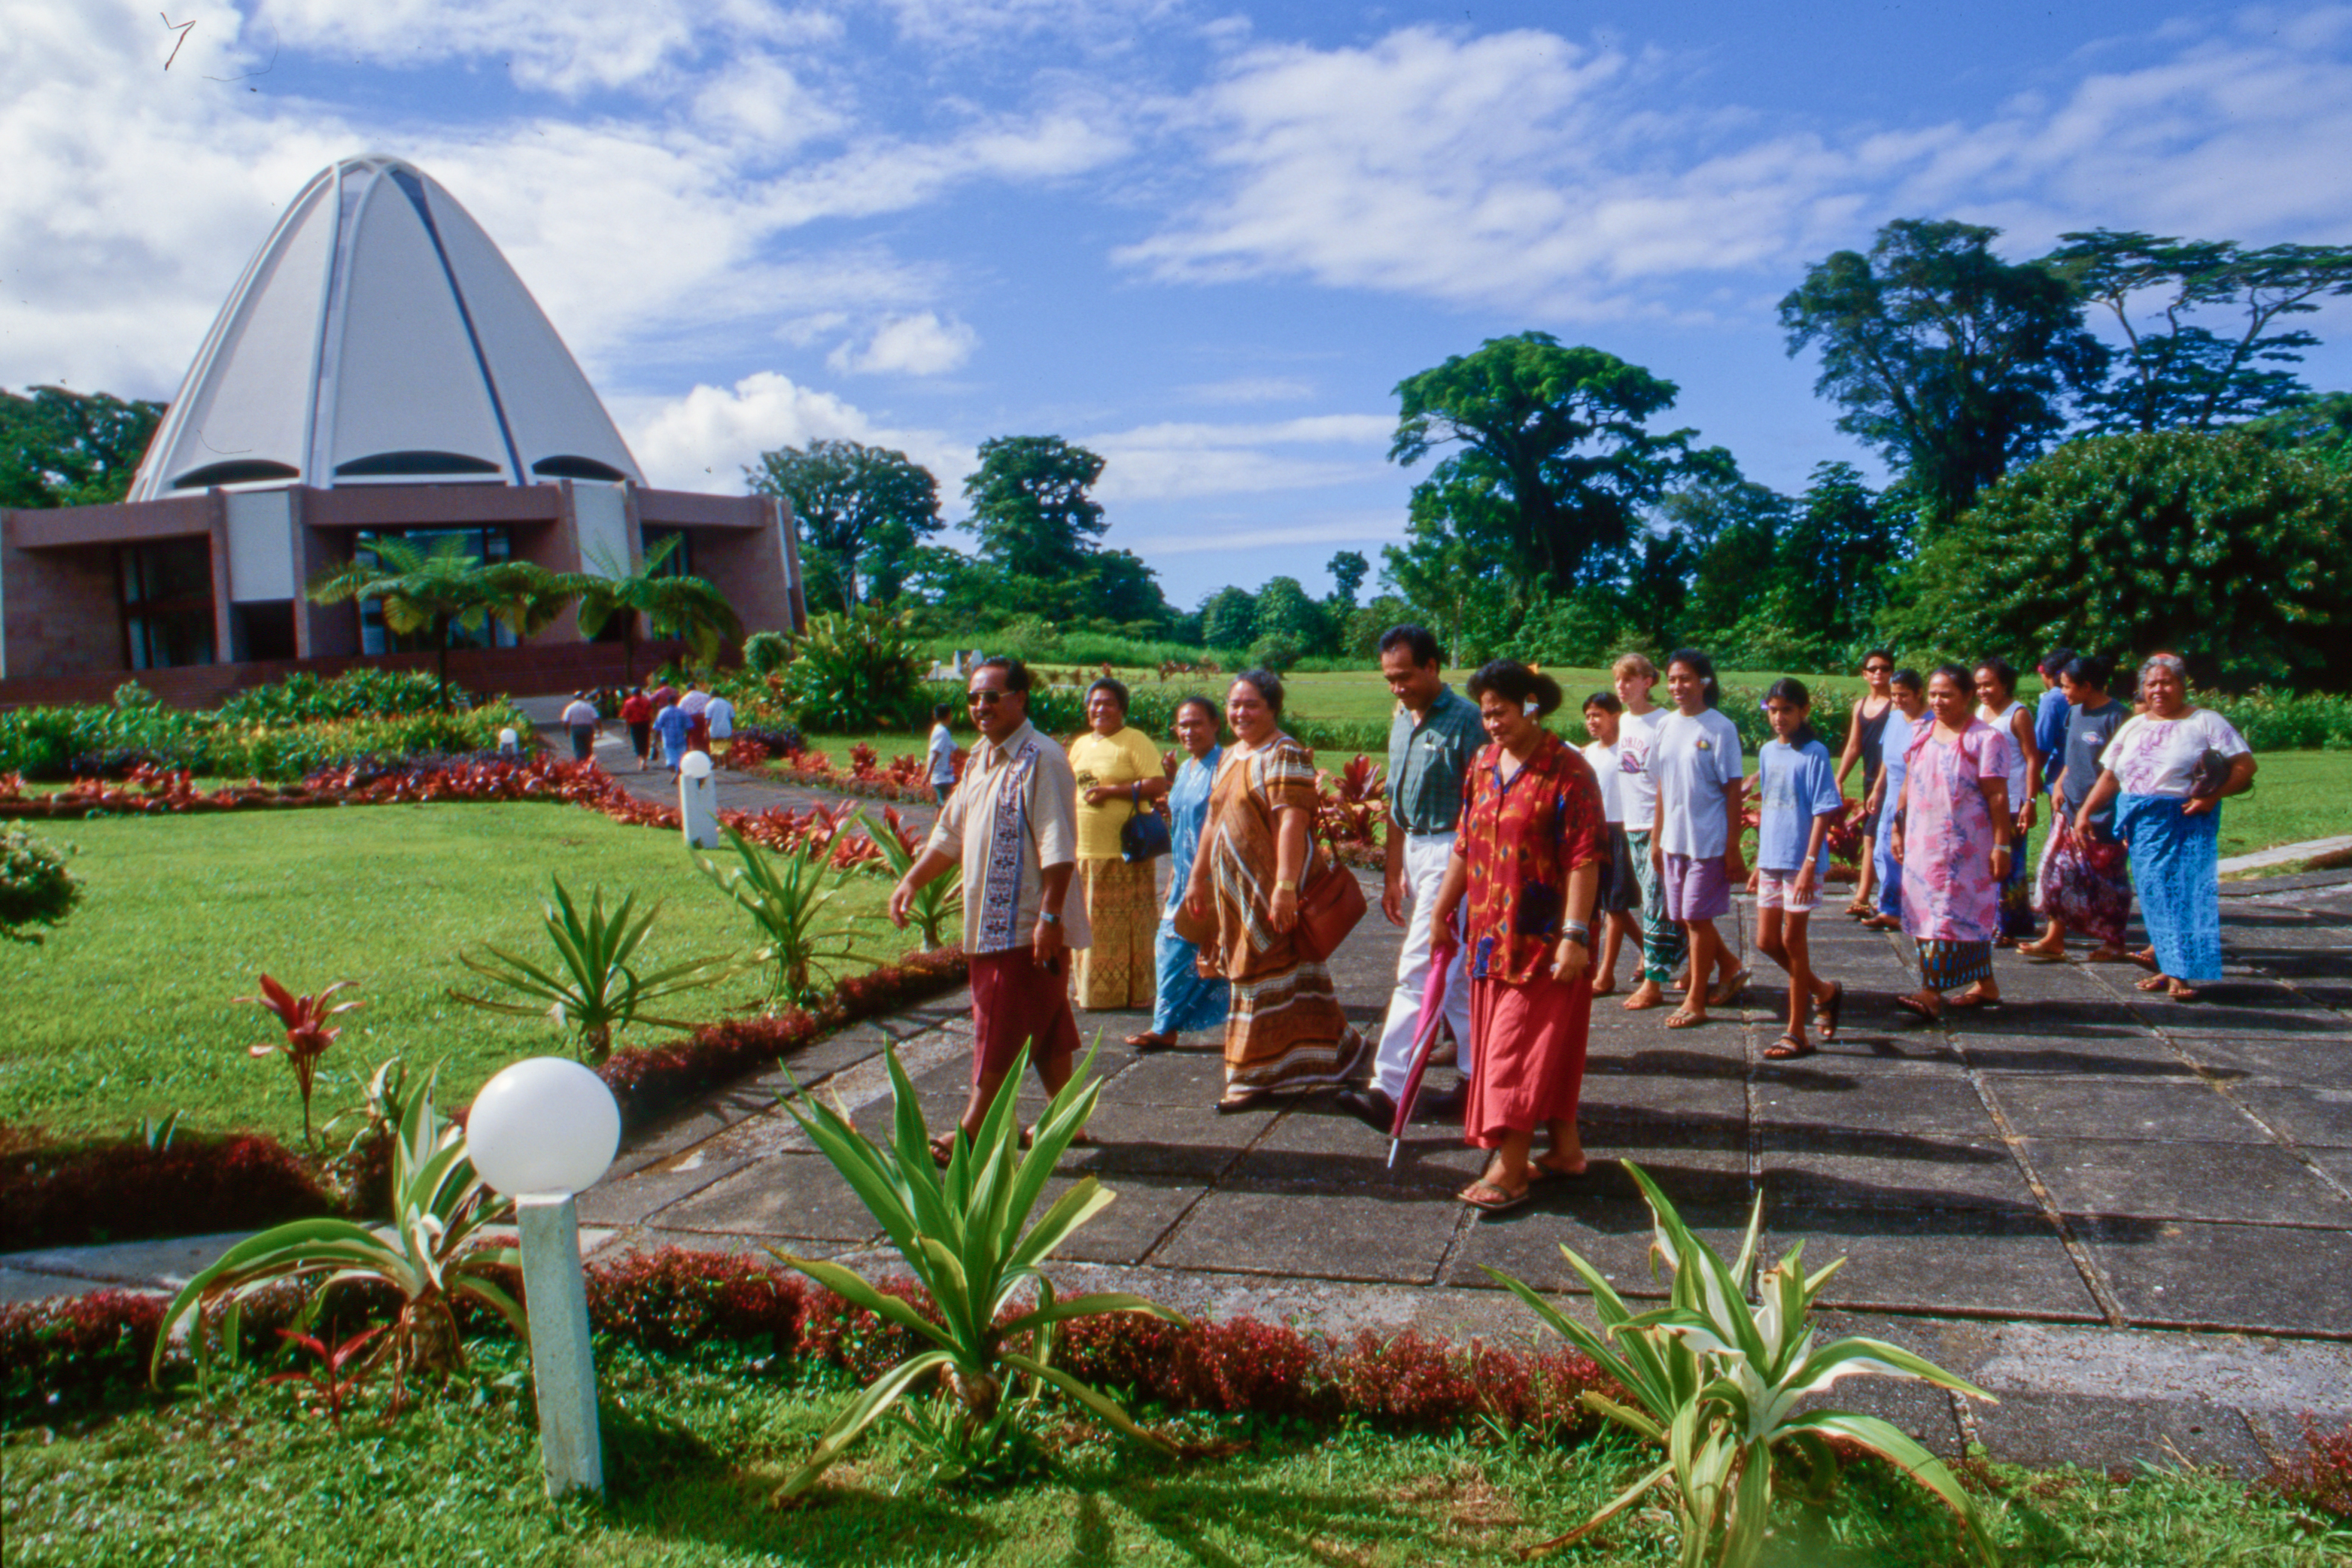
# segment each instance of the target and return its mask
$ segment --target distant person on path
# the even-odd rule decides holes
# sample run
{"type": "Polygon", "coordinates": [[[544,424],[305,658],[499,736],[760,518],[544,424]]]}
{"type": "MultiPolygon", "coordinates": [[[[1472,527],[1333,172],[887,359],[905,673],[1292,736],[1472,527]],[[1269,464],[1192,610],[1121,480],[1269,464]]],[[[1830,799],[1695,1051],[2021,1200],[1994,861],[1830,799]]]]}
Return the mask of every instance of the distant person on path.
{"type": "Polygon", "coordinates": [[[933,722],[927,746],[927,777],[932,790],[935,803],[943,804],[956,783],[955,752],[957,748],[950,727],[953,711],[950,704],[941,703],[933,706],[933,722]]]}
{"type": "Polygon", "coordinates": [[[1622,945],[1629,940],[1638,962],[1643,942],[1634,913],[1641,901],[1641,884],[1636,873],[1623,808],[1623,780],[1617,750],[1623,703],[1613,692],[1597,691],[1587,698],[1581,712],[1591,742],[1580,750],[1598,780],[1603,804],[1606,849],[1593,918],[1602,928],[1591,992],[1596,998],[1614,994],[1615,970],[1622,945]]]}
{"type": "Polygon", "coordinates": [[[1233,681],[1225,717],[1237,740],[1222,760],[1213,787],[1201,850],[1190,873],[1184,902],[1188,923],[1214,930],[1213,945],[1203,946],[1202,969],[1224,976],[1233,989],[1225,1037],[1226,1089],[1216,1109],[1229,1113],[1258,1105],[1275,1089],[1341,1083],[1366,1058],[1370,1046],[1348,1022],[1338,1002],[1327,963],[1304,958],[1296,946],[1300,887],[1314,875],[1319,856],[1311,828],[1318,804],[1314,764],[1307,750],[1279,728],[1285,689],[1277,675],[1253,668],[1233,681]]]}
{"type": "MultiPolygon", "coordinates": [[[[1439,646],[1428,629],[1411,624],[1391,627],[1381,637],[1380,657],[1383,677],[1400,706],[1392,721],[1388,747],[1388,824],[1384,836],[1382,913],[1405,931],[1370,1084],[1341,1092],[1339,1105],[1385,1135],[1391,1129],[1422,1025],[1421,1010],[1437,941],[1432,922],[1436,895],[1446,875],[1462,805],[1464,776],[1486,740],[1475,707],[1444,682],[1439,646]]],[[[1467,975],[1456,943],[1444,990],[1444,1014],[1455,1043],[1455,1064],[1466,1079],[1474,1063],[1467,975]]],[[[1439,1111],[1454,1109],[1447,1100],[1430,1095],[1424,1103],[1439,1111]]]]}
{"type": "Polygon", "coordinates": [[[690,748],[691,720],[677,703],[657,706],[653,721],[655,731],[661,742],[664,764],[673,773],[677,772],[684,756],[690,748]]]}
{"type": "Polygon", "coordinates": [[[601,727],[601,714],[584,692],[575,692],[571,701],[562,712],[561,719],[569,730],[574,761],[585,762],[593,759],[594,743],[601,727]]]}
{"type": "Polygon", "coordinates": [[[688,745],[689,750],[709,752],[711,740],[708,720],[708,709],[711,697],[697,684],[678,699],[678,707],[689,721],[688,745]]]}
{"type": "Polygon", "coordinates": [[[1170,885],[1156,938],[1156,993],[1152,1023],[1148,1030],[1128,1037],[1126,1044],[1142,1052],[1175,1047],[1182,1032],[1223,1028],[1231,1007],[1231,988],[1223,979],[1205,977],[1200,973],[1200,950],[1176,931],[1175,921],[1199,848],[1213,787],[1223,752],[1218,742],[1222,720],[1215,704],[1205,697],[1183,698],[1175,710],[1174,731],[1186,755],[1167,795],[1171,822],[1170,885]]]}
{"type": "Polygon", "coordinates": [[[709,698],[704,711],[708,742],[714,752],[724,743],[731,752],[735,712],[732,703],[722,696],[714,693],[709,698]]]}
{"type": "Polygon", "coordinates": [[[1126,722],[1131,695],[1125,684],[1106,676],[1088,688],[1085,707],[1090,731],[1073,741],[1068,754],[1078,791],[1078,882],[1094,942],[1077,960],[1073,987],[1077,1006],[1091,1009],[1148,1008],[1154,997],[1153,942],[1157,925],[1156,864],[1149,859],[1129,862],[1122,857],[1122,829],[1132,817],[1150,811],[1169,791],[1158,748],[1150,737],[1126,722]]]}
{"type": "Polygon", "coordinates": [[[1591,921],[1605,857],[1606,830],[1600,784],[1588,762],[1540,724],[1563,698],[1557,682],[1514,660],[1495,660],[1479,669],[1467,684],[1492,742],[1479,753],[1465,783],[1461,825],[1435,903],[1440,942],[1460,942],[1467,952],[1476,1058],[1468,1079],[1464,1131],[1470,1144],[1495,1152],[1480,1178],[1457,1194],[1463,1203],[1493,1215],[1523,1206],[1537,1178],[1580,1176],[1588,1167],[1576,1122],[1590,1030],[1591,921]],[[1540,1161],[1529,1161],[1537,1129],[1546,1130],[1549,1145],[1540,1161]]]}
{"type": "Polygon", "coordinates": [[[618,717],[627,729],[640,772],[647,770],[652,742],[652,721],[655,707],[647,691],[641,688],[629,692],[620,705],[618,717]]]}
{"type": "Polygon", "coordinates": [[[2033,933],[2028,836],[2035,821],[2034,803],[2042,787],[2042,753],[2035,739],[2036,718],[2015,697],[2016,671],[2004,660],[1995,656],[1979,662],[1973,672],[1979,720],[2002,731],[2011,743],[2008,782],[2009,801],[2015,826],[2012,863],[2000,889],[2001,919],[1997,945],[2007,947],[2033,933]]]}
{"type": "Polygon", "coordinates": [[[1658,791],[1647,770],[1658,727],[1667,713],[1652,700],[1651,693],[1661,677],[1654,663],[1642,653],[1622,655],[1612,665],[1612,688],[1623,705],[1618,730],[1618,786],[1639,892],[1639,915],[1642,935],[1641,978],[1622,1005],[1632,1011],[1664,1005],[1667,986],[1688,955],[1685,932],[1667,911],[1665,886],[1653,850],[1658,791]]]}
{"type": "Polygon", "coordinates": [[[1891,651],[1874,648],[1865,655],[1861,668],[1867,691],[1852,710],[1846,742],[1836,769],[1836,781],[1841,790],[1857,761],[1863,769],[1859,787],[1866,807],[1859,826],[1861,850],[1859,884],[1844,912],[1859,921],[1874,913],[1879,815],[1867,806],[1884,767],[1884,737],[1890,717],[1895,710],[1890,684],[1895,665],[1891,651]]]}
{"type": "Polygon", "coordinates": [[[1730,912],[1730,886],[1747,879],[1740,839],[1744,760],[1737,728],[1717,709],[1720,690],[1710,658],[1696,649],[1684,648],[1669,659],[1665,679],[1675,708],[1659,723],[1646,769],[1657,798],[1650,853],[1654,868],[1664,883],[1667,914],[1682,925],[1689,948],[1689,975],[1685,1001],[1665,1021],[1670,1029],[1690,1028],[1706,1022],[1709,1006],[1728,1005],[1749,980],[1713,923],[1730,912]]]}
{"type": "Polygon", "coordinates": [[[1877,913],[1862,922],[1869,929],[1884,931],[1902,930],[1902,876],[1899,863],[1894,853],[1892,827],[1899,814],[1908,749],[1922,727],[1933,723],[1925,699],[1925,682],[1915,669],[1898,668],[1890,679],[1889,689],[1895,705],[1884,735],[1881,778],[1867,798],[1865,812],[1880,824],[1874,852],[1877,886],[1877,913]]]}
{"type": "Polygon", "coordinates": [[[2093,815],[2087,833],[2078,829],[2075,817],[2100,778],[2102,754],[2130,713],[2108,694],[2112,663],[2093,655],[2072,658],[2058,679],[2070,707],[2057,777],[2052,787],[2052,824],[2037,871],[2036,905],[2049,923],[2039,941],[2021,945],[2020,953],[2037,960],[2063,959],[2069,931],[2089,935],[2096,943],[2089,962],[2117,963],[2126,958],[2126,936],[2132,899],[2126,850],[2114,836],[2112,802],[2093,815]]]}
{"type": "Polygon", "coordinates": [[[2220,714],[2188,702],[2185,664],[2175,655],[2158,654],[2142,664],[2138,683],[2146,710],[2120,725],[2103,754],[2101,777],[2078,811],[2077,829],[2088,829],[2099,810],[2115,802],[2114,831],[2129,847],[2131,877],[2153,950],[2152,973],[2137,984],[2143,992],[2166,991],[2176,1002],[2196,1000],[2199,986],[2221,978],[2218,841],[2221,800],[2250,788],[2258,765],[2242,736],[2220,714]]]}
{"type": "MultiPolygon", "coordinates": [[[[888,916],[904,930],[914,894],[959,863],[963,872],[963,947],[970,960],[974,1034],[971,1089],[959,1126],[961,1136],[974,1137],[1023,1047],[1032,1047],[1032,1063],[1049,1094],[1069,1081],[1080,1037],[1071,1011],[1066,965],[1069,950],[1083,950],[1091,939],[1082,901],[1069,897],[1078,847],[1075,775],[1063,749],[1038,732],[1027,720],[1031,674],[1019,660],[1002,657],[982,660],[969,676],[968,702],[979,733],[960,786],[942,808],[925,848],[889,895],[888,916]]],[[[931,1142],[934,1160],[946,1163],[958,1133],[942,1133],[931,1142]]]]}
{"type": "Polygon", "coordinates": [[[1789,1022],[1779,1038],[1762,1053],[1767,1059],[1782,1060],[1809,1056],[1817,1049],[1807,1033],[1809,1016],[1818,1007],[1821,1039],[1834,1037],[1844,995],[1842,984],[1820,979],[1811,967],[1808,926],[1830,869],[1827,833],[1843,811],[1845,802],[1825,749],[1810,723],[1810,691],[1801,681],[1783,677],[1766,692],[1766,711],[1775,738],[1760,750],[1758,782],[1760,803],[1757,867],[1748,882],[1759,901],[1759,948],[1789,973],[1789,1022]]]}
{"type": "Polygon", "coordinates": [[[2036,667],[2045,687],[2035,706],[2033,726],[2035,745],[2042,762],[2040,787],[2045,791],[2053,785],[2064,768],[2064,749],[2073,704],[2062,683],[2064,670],[2078,657],[2074,649],[2060,646],[2047,652],[2036,667]]]}
{"type": "Polygon", "coordinates": [[[1973,716],[1974,680],[1966,668],[1946,663],[1929,676],[1927,694],[1933,717],[1909,748],[1893,847],[1903,869],[1903,920],[1917,945],[1921,990],[1897,998],[1898,1006],[1933,1023],[1948,1006],[1974,1007],[2000,1001],[1991,956],[2000,919],[1999,889],[2014,855],[2014,820],[2007,799],[2012,748],[2004,733],[1973,716]],[[1941,993],[1966,986],[1948,1002],[1941,993]]]}

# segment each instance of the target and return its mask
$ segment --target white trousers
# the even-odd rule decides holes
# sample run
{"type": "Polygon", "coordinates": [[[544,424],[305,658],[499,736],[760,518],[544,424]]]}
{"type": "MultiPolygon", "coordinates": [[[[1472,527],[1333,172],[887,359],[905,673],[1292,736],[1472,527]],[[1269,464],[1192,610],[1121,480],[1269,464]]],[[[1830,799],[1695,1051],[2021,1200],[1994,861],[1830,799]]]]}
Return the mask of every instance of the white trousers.
{"type": "MultiPolygon", "coordinates": [[[[1410,1071],[1413,1047],[1420,1028],[1422,1002],[1430,975],[1433,907],[1449,863],[1455,835],[1450,833],[1407,837],[1403,868],[1408,912],[1396,983],[1378,1050],[1373,1082],[1392,1099],[1401,1097],[1410,1071]]],[[[1456,947],[1442,1006],[1457,1044],[1457,1068],[1466,1076],[1474,1064],[1465,955],[1456,947]]]]}

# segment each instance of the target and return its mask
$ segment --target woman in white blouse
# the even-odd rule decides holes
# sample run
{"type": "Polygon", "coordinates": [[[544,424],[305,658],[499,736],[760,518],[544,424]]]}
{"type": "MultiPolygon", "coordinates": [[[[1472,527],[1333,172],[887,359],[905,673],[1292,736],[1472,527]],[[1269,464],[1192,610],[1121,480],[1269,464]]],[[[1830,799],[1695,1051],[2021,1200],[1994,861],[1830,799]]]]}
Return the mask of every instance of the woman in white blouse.
{"type": "Polygon", "coordinates": [[[2101,777],[2076,811],[2077,833],[2090,835],[2095,813],[2115,801],[2114,833],[2129,847],[2132,880],[2153,950],[2152,973],[2137,984],[2143,992],[2167,991],[2175,1001],[2195,1000],[2198,985],[2221,978],[2218,836],[2221,800],[2249,789],[2258,765],[2243,738],[2220,714],[2189,704],[2184,664],[2176,655],[2157,654],[2140,668],[2141,712],[2122,725],[2101,755],[2101,777]]]}

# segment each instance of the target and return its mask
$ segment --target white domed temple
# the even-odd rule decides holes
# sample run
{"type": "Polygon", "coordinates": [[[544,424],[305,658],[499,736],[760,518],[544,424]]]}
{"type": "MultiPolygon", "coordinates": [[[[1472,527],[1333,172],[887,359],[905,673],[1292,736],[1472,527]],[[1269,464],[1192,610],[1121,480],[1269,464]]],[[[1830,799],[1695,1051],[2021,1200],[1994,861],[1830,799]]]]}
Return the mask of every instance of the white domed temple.
{"type": "MultiPolygon", "coordinates": [[[[425,543],[460,535],[481,558],[524,558],[562,572],[641,563],[648,542],[682,533],[674,563],[719,585],[751,628],[799,626],[805,618],[792,521],[782,501],[650,489],[597,395],[498,246],[444,188],[407,163],[370,155],[346,160],[315,176],[295,198],[228,296],[120,505],[0,512],[0,703],[101,698],[131,672],[172,701],[194,702],[280,677],[294,660],[322,672],[357,663],[424,661],[393,645],[372,605],[311,605],[302,586],[386,534],[425,543]]],[[[570,616],[519,647],[501,629],[451,661],[457,679],[522,694],[620,679],[620,647],[582,642],[570,616]]]]}

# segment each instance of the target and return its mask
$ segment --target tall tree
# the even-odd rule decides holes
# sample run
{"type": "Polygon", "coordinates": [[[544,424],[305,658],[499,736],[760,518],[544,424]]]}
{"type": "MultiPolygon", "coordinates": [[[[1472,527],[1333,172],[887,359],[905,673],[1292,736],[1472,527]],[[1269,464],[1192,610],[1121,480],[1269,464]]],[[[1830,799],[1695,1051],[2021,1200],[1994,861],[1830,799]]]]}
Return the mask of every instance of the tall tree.
{"type": "Polygon", "coordinates": [[[1990,247],[2000,230],[1946,220],[1906,219],[1883,226],[1868,256],[1844,250],[1808,268],[1804,279],[1778,306],[1790,356],[1817,346],[1822,361],[1816,393],[1845,407],[1837,425],[1908,470],[1940,521],[1966,509],[1980,489],[2043,450],[2065,427],[2065,398],[2095,389],[2104,373],[2106,351],[2083,325],[2081,303],[2066,281],[2039,263],[2004,263],[1990,247]]]}
{"type": "Polygon", "coordinates": [[[906,583],[912,550],[942,528],[936,479],[902,452],[846,440],[815,440],[805,448],[787,447],[761,454],[758,467],[746,468],[752,491],[788,499],[808,551],[811,584],[821,595],[851,609],[860,601],[861,574],[866,579],[866,597],[878,602],[895,597],[906,583]]]}
{"type": "Polygon", "coordinates": [[[1203,642],[1207,647],[1223,648],[1245,648],[1256,636],[1255,596],[1238,586],[1228,585],[1204,600],[1201,611],[1203,642]]]}
{"type": "Polygon", "coordinates": [[[1331,633],[1324,613],[1295,577],[1276,576],[1269,580],[1255,595],[1254,624],[1256,637],[1282,637],[1293,640],[1302,653],[1320,652],[1330,641],[1331,633]]]}
{"type": "Polygon", "coordinates": [[[1645,422],[1674,405],[1677,387],[1596,348],[1563,346],[1547,333],[1530,331],[1495,340],[1399,383],[1400,418],[1389,458],[1409,468],[1441,447],[1459,443],[1414,491],[1414,525],[1464,535],[1501,531],[1506,570],[1524,593],[1543,581],[1568,587],[1633,536],[1640,513],[1679,474],[1694,471],[1689,430],[1653,433],[1645,422]]]}
{"type": "Polygon", "coordinates": [[[1681,636],[1715,644],[1757,602],[1780,587],[1780,542],[1792,510],[1787,498],[1772,489],[1735,476],[1710,478],[1664,497],[1656,511],[1669,532],[1681,534],[1693,573],[1681,636]]]}
{"type": "Polygon", "coordinates": [[[162,403],[121,399],[104,393],[83,394],[55,386],[37,386],[21,395],[0,389],[0,507],[30,509],[118,502],[127,495],[136,468],[166,407],[162,403]]]}
{"type": "Polygon", "coordinates": [[[1335,584],[1334,598],[1343,612],[1354,609],[1360,588],[1370,573],[1370,563],[1360,552],[1342,550],[1332,556],[1326,566],[1335,584]]]}
{"type": "Polygon", "coordinates": [[[1101,506],[1087,493],[1102,474],[1105,458],[1058,437],[1005,437],[984,441],[978,450],[979,466],[964,483],[983,560],[1016,576],[1056,581],[1078,571],[1108,527],[1101,506]]]}
{"type": "Polygon", "coordinates": [[[578,624],[583,636],[593,638],[616,616],[622,625],[625,647],[625,684],[635,684],[635,658],[642,628],[686,639],[697,658],[707,662],[716,658],[721,641],[740,639],[745,628],[722,593],[707,580],[666,570],[668,558],[680,545],[684,536],[673,533],[646,549],[635,568],[602,555],[591,557],[595,572],[564,575],[562,584],[578,598],[578,624]]]}
{"type": "Polygon", "coordinates": [[[1796,625],[1833,645],[1865,637],[1905,557],[1908,516],[1898,497],[1875,496],[1850,464],[1830,461],[1816,466],[1781,534],[1779,570],[1796,625]]]}
{"type": "Polygon", "coordinates": [[[2248,251],[2233,242],[2190,241],[2105,229],[2061,235],[2063,245],[2041,263],[2070,282],[2081,297],[2107,310],[2126,341],[2112,382],[2084,401],[2097,433],[2145,433],[2177,427],[2204,429],[2274,412],[2308,395],[2308,388],[2285,365],[2297,363],[2319,340],[2306,331],[2272,331],[2282,317],[2314,314],[2321,298],[2352,294],[2352,247],[2283,245],[2248,251]],[[2222,336],[2188,321],[2193,313],[2233,310],[2241,320],[2235,336],[2222,336]]]}

